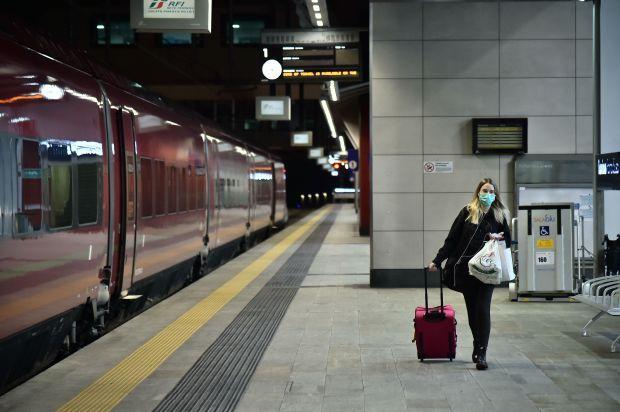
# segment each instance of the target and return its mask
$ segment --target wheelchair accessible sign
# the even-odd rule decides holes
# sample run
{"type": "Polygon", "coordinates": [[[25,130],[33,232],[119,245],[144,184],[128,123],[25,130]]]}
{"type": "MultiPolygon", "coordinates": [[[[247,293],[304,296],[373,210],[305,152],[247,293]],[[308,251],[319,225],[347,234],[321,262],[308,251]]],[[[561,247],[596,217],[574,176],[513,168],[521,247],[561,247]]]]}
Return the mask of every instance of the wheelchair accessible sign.
{"type": "Polygon", "coordinates": [[[453,173],[453,161],[424,161],[423,168],[425,173],[453,173]]]}

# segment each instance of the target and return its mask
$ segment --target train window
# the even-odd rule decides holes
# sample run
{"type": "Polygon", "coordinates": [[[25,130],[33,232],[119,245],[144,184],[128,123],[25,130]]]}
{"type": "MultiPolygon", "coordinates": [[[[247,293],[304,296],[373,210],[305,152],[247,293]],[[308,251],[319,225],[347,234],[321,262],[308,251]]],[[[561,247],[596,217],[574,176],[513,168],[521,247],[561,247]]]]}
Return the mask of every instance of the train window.
{"type": "Polygon", "coordinates": [[[180,168],[180,182],[179,205],[179,212],[183,212],[187,210],[187,193],[188,189],[187,184],[187,172],[186,168],[180,168]]]}
{"type": "Polygon", "coordinates": [[[152,163],[150,159],[146,158],[141,158],[141,191],[142,189],[141,198],[142,214],[140,215],[144,218],[151,217],[153,214],[153,182],[152,163]]]}
{"type": "Polygon", "coordinates": [[[72,226],[73,205],[72,198],[72,192],[71,165],[52,165],[50,168],[49,181],[50,203],[50,220],[49,224],[50,228],[60,228],[72,226]]]}
{"type": "Polygon", "coordinates": [[[99,167],[98,163],[78,163],[77,168],[77,195],[78,217],[78,225],[88,224],[97,223],[98,219],[98,208],[99,178],[99,167]]]}
{"type": "Polygon", "coordinates": [[[177,211],[178,192],[177,175],[177,169],[173,166],[169,166],[168,185],[168,213],[176,213],[177,211]]]}
{"type": "Polygon", "coordinates": [[[165,198],[166,190],[160,186],[161,182],[165,182],[165,165],[163,161],[159,160],[155,160],[155,173],[156,177],[155,182],[155,213],[158,215],[162,215],[166,213],[166,203],[165,198]]]}
{"type": "Polygon", "coordinates": [[[197,198],[196,189],[196,183],[195,168],[192,173],[192,168],[190,165],[188,168],[188,210],[192,210],[196,209],[196,196],[197,198]]]}
{"type": "Polygon", "coordinates": [[[20,140],[18,143],[18,154],[20,150],[22,155],[18,155],[18,177],[20,182],[19,186],[21,191],[21,202],[15,215],[16,219],[16,229],[18,234],[30,233],[41,229],[42,211],[42,191],[41,180],[42,176],[41,161],[38,142],[26,140],[20,140]]]}

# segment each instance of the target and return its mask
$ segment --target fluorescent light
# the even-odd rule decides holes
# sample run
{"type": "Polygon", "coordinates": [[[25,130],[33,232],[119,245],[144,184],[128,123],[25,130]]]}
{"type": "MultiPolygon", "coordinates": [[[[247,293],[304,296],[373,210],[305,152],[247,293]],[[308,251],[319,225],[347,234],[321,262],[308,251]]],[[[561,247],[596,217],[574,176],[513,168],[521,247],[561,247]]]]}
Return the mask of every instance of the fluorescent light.
{"type": "Polygon", "coordinates": [[[318,27],[322,27],[324,25],[322,20],[317,20],[317,25],[318,27]]]}
{"type": "Polygon", "coordinates": [[[322,16],[320,12],[318,13],[316,13],[314,14],[316,19],[318,20],[322,20],[322,16]]]}
{"type": "Polygon", "coordinates": [[[239,29],[240,27],[240,25],[238,24],[233,24],[232,27],[234,29],[239,29]]]}
{"type": "Polygon", "coordinates": [[[336,138],[337,136],[336,130],[332,115],[330,110],[329,105],[326,99],[320,99],[320,104],[322,108],[331,133],[332,138],[336,138]]]}
{"type": "Polygon", "coordinates": [[[316,4],[314,5],[313,6],[313,10],[316,12],[320,12],[320,6],[316,4]]]}
{"type": "Polygon", "coordinates": [[[341,152],[346,152],[346,147],[345,145],[343,136],[338,136],[341,149],[341,152]]]}
{"type": "Polygon", "coordinates": [[[335,170],[331,172],[331,176],[336,177],[338,176],[338,171],[335,170]]]}
{"type": "Polygon", "coordinates": [[[102,24],[99,24],[95,27],[99,30],[104,30],[105,28],[106,27],[102,24]]]}
{"type": "Polygon", "coordinates": [[[328,86],[329,93],[331,101],[338,101],[339,99],[339,93],[337,81],[331,80],[327,82],[328,86]]]}
{"type": "Polygon", "coordinates": [[[313,4],[314,3],[318,3],[320,1],[318,0],[311,0],[313,4]]]}

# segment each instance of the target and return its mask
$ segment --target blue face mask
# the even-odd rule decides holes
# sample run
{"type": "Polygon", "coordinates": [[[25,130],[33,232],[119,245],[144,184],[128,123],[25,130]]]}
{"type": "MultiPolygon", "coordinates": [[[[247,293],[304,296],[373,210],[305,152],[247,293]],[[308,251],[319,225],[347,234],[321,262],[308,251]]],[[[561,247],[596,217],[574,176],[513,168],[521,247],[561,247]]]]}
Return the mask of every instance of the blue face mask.
{"type": "Polygon", "coordinates": [[[479,199],[482,204],[486,207],[490,207],[494,201],[496,196],[494,195],[496,194],[486,193],[479,193],[479,199]]]}

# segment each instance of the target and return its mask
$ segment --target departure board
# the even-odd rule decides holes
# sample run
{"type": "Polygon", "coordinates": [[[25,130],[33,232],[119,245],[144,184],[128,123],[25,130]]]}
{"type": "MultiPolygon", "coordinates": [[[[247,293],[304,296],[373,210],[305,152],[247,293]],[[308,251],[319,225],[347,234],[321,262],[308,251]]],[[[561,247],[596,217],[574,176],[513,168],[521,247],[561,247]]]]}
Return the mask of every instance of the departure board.
{"type": "Polygon", "coordinates": [[[473,154],[496,153],[527,153],[527,118],[480,118],[472,120],[473,129],[472,134],[473,154]]]}

